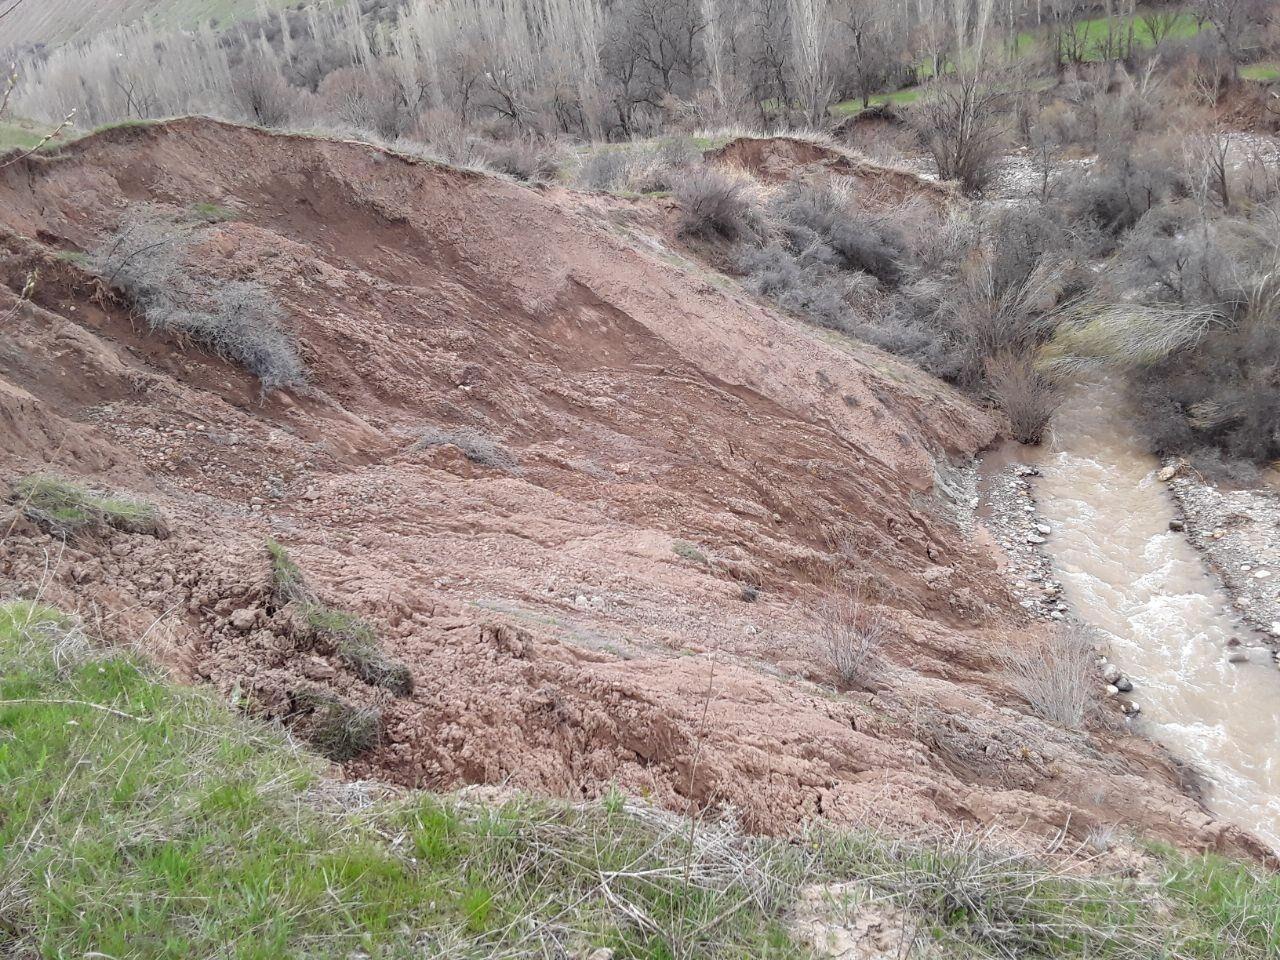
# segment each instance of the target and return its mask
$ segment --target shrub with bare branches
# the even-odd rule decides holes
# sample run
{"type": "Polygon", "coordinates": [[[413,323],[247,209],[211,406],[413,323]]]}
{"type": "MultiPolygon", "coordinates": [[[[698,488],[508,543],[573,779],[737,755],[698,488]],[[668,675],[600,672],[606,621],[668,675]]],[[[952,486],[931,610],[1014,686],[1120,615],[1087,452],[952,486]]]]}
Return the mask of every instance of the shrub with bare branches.
{"type": "Polygon", "coordinates": [[[936,163],[940,178],[957,182],[967,195],[980,194],[993,180],[1003,148],[1002,94],[975,75],[969,75],[938,88],[912,110],[911,121],[936,163]]]}
{"type": "Polygon", "coordinates": [[[194,236],[192,228],[147,207],[132,211],[116,233],[104,239],[92,257],[91,266],[107,284],[122,291],[153,331],[174,333],[247,370],[259,380],[263,393],[301,385],[304,380],[303,364],[293,339],[282,329],[283,311],[273,295],[261,284],[251,281],[219,281],[193,275],[189,265],[194,236]]]}
{"type": "Polygon", "coordinates": [[[708,166],[703,166],[690,171],[675,187],[673,193],[680,207],[680,229],[683,234],[707,238],[718,238],[732,241],[742,239],[754,233],[757,216],[754,207],[750,183],[746,177],[737,177],[708,166]]]}
{"type": "Polygon", "coordinates": [[[1022,444],[1039,444],[1053,415],[1062,403],[1062,396],[1055,383],[1045,374],[1037,370],[1031,358],[1005,353],[988,360],[987,377],[994,397],[1010,422],[1012,437],[1022,444]]]}
{"type": "Polygon", "coordinates": [[[889,623],[882,611],[864,599],[863,592],[857,588],[843,587],[834,590],[819,602],[816,609],[820,635],[828,661],[835,670],[842,685],[849,687],[867,687],[881,671],[884,645],[889,636],[889,623]]]}
{"type": "Polygon", "coordinates": [[[1098,681],[1094,661],[1094,634],[1082,624],[1066,624],[1057,627],[1033,641],[1029,648],[1006,651],[1001,658],[1003,667],[1018,691],[1027,701],[1034,713],[1042,718],[1072,729],[1082,728],[1096,709],[1098,681]]]}

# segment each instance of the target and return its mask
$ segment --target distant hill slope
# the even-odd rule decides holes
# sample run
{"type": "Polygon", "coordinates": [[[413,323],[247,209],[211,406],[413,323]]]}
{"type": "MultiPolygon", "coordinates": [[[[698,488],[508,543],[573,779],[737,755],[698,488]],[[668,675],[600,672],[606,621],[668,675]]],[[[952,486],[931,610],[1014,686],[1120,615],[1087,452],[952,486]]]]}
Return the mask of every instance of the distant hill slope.
{"type": "MultiPolygon", "coordinates": [[[[298,0],[22,0],[12,14],[0,22],[0,49],[35,44],[53,44],[85,39],[99,32],[148,17],[159,26],[191,26],[211,20],[217,25],[223,25],[264,10],[273,10],[297,4],[298,0]]],[[[8,8],[8,3],[0,3],[0,9],[8,8]]]]}

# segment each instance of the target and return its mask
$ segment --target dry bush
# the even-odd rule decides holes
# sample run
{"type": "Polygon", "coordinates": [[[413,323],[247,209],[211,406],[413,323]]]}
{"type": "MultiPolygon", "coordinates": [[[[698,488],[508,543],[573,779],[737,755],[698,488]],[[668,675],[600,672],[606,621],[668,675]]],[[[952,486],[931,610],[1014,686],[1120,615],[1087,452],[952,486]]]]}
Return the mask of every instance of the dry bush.
{"type": "Polygon", "coordinates": [[[1004,148],[1004,129],[1002,115],[1003,95],[975,76],[968,76],[939,87],[911,110],[911,122],[935,161],[940,178],[957,182],[967,195],[979,195],[995,176],[1004,148]]]}
{"type": "Polygon", "coordinates": [[[451,445],[460,450],[470,462],[511,473],[519,473],[518,460],[501,442],[473,428],[461,427],[454,428],[433,426],[422,429],[417,439],[410,447],[411,453],[434,447],[451,445]]]}
{"type": "Polygon", "coordinates": [[[1035,640],[1029,648],[1005,651],[1001,658],[1006,674],[1037,716],[1071,729],[1081,729],[1096,711],[1098,681],[1095,661],[1094,636],[1091,630],[1082,624],[1063,624],[1055,627],[1035,640]]]}
{"type": "Polygon", "coordinates": [[[122,291],[144,318],[149,329],[185,336],[201,347],[247,370],[259,380],[263,393],[301,385],[304,381],[303,365],[294,341],[282,328],[283,311],[272,295],[259,283],[248,281],[219,281],[193,276],[189,266],[195,236],[191,228],[148,208],[132,211],[118,231],[101,242],[91,260],[92,269],[108,284],[122,291]]]}
{"type": "Polygon", "coordinates": [[[628,148],[620,146],[606,146],[592,151],[583,159],[575,172],[575,181],[581,188],[613,192],[624,188],[629,182],[632,174],[633,164],[632,152],[628,148]]]}
{"type": "Polygon", "coordinates": [[[802,263],[816,262],[846,270],[863,272],[890,284],[900,278],[907,245],[901,232],[887,216],[875,216],[853,202],[848,190],[838,182],[829,180],[823,182],[794,184],[781,191],[768,205],[768,214],[790,249],[802,263]]]}
{"type": "Polygon", "coordinates": [[[1013,438],[1024,444],[1037,444],[1041,442],[1044,432],[1063,399],[1055,383],[1049,377],[1037,371],[1030,357],[1019,357],[1009,352],[990,359],[987,364],[987,377],[993,395],[1009,421],[1013,438]]]}
{"type": "Polygon", "coordinates": [[[263,59],[255,57],[242,64],[232,75],[231,95],[242,116],[262,126],[272,128],[285,126],[293,115],[298,99],[298,93],[289,85],[275,68],[263,59]]]}
{"type": "Polygon", "coordinates": [[[754,203],[753,184],[746,175],[735,175],[707,166],[691,169],[675,186],[673,192],[680,208],[680,232],[686,235],[735,241],[756,234],[758,216],[754,203]]]}
{"type": "Polygon", "coordinates": [[[521,137],[506,141],[484,143],[479,149],[488,167],[526,183],[550,183],[558,177],[560,165],[559,154],[554,144],[538,140],[532,137],[521,137]]]}
{"type": "Polygon", "coordinates": [[[1167,138],[1137,137],[1131,134],[1110,138],[1095,164],[1089,168],[1063,172],[1067,211],[1072,220],[1091,220],[1108,233],[1119,234],[1133,227],[1147,213],[1169,199],[1187,195],[1190,189],[1181,161],[1180,142],[1167,138]]]}
{"type": "Polygon", "coordinates": [[[889,622],[879,608],[865,601],[863,590],[857,588],[837,587],[819,601],[815,609],[824,650],[842,685],[848,687],[865,688],[875,680],[883,666],[883,647],[889,636],[889,622]]]}
{"type": "Polygon", "coordinates": [[[745,285],[751,290],[774,301],[782,309],[802,316],[822,326],[838,329],[848,329],[851,322],[847,283],[833,268],[820,264],[802,265],[791,252],[780,244],[774,243],[761,248],[746,248],[739,256],[737,266],[745,276],[745,285]]]}

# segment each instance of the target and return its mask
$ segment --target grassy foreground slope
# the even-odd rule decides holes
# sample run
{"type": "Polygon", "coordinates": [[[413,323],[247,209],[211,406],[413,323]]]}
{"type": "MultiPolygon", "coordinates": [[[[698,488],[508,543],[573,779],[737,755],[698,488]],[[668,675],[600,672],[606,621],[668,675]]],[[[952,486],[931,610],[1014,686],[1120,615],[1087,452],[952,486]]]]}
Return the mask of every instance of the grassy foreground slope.
{"type": "Polygon", "coordinates": [[[1115,957],[1262,958],[1280,952],[1280,880],[1213,857],[1149,856],[1155,880],[1067,877],[1019,856],[995,853],[972,841],[907,844],[861,834],[818,833],[788,841],[741,836],[728,826],[682,820],[614,796],[587,806],[517,798],[489,803],[412,791],[389,796],[354,785],[338,785],[279,732],[238,716],[206,692],[174,686],[132,655],[95,649],[71,620],[48,608],[21,601],[0,605],[0,940],[5,956],[217,957],[602,956],[633,957],[804,957],[813,945],[813,930],[838,929],[863,909],[898,917],[899,932],[938,957],[1115,957]],[[807,900],[808,924],[798,931],[793,910],[804,885],[843,883],[807,900]]]}

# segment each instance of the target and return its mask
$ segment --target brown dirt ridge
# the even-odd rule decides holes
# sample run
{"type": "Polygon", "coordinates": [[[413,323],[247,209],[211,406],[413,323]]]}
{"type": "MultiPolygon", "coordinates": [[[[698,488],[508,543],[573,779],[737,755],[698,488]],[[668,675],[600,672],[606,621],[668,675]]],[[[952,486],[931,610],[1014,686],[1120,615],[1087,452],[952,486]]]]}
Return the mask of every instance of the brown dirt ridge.
{"type": "Polygon", "coordinates": [[[501,784],[568,797],[598,796],[612,784],[674,809],[732,809],[750,829],[785,832],[814,817],[908,832],[967,823],[1040,838],[1117,823],[1186,846],[1261,853],[1254,838],[1214,818],[1179,785],[1186,779],[1157,747],[1107,720],[1082,733],[1059,730],[1031,716],[997,666],[997,653],[1038,631],[1007,591],[996,549],[960,525],[936,478],[995,438],[996,423],[953,391],[885,355],[801,325],[738,293],[731,283],[618,225],[598,202],[558,187],[536,189],[401,157],[363,144],[286,136],[195,118],[110,130],[0,172],[0,421],[0,481],[44,470],[152,500],[173,529],[167,540],[110,530],[63,545],[9,509],[0,519],[0,590],[34,592],[79,613],[104,636],[141,645],[187,681],[209,683],[253,712],[288,719],[301,689],[318,687],[382,711],[381,743],[345,770],[411,785],[501,784]],[[200,229],[199,276],[258,280],[280,298],[307,365],[307,387],[262,398],[248,374],[171,338],[145,332],[123,302],[75,263],[143,202],[178,216],[200,203],[234,213],[200,229]],[[412,669],[411,694],[369,685],[273,599],[265,538],[284,544],[321,600],[372,623],[384,651],[412,669]],[[853,563],[890,623],[890,642],[874,690],[841,692],[823,654],[808,599],[839,568],[853,563]],[[479,462],[454,443],[414,444],[425,430],[483,433],[508,454],[479,462]],[[31,303],[17,298],[37,271],[31,303]]]}

